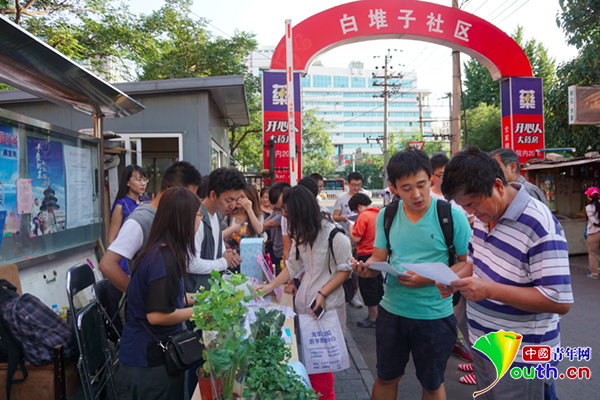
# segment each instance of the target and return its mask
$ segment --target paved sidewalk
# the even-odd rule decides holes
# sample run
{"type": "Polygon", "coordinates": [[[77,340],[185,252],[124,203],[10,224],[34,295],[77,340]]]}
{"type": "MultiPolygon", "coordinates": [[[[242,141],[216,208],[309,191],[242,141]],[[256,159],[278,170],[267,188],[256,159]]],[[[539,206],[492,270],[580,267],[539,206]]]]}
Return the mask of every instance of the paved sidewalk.
{"type": "Polygon", "coordinates": [[[373,376],[361,354],[350,332],[346,331],[345,337],[350,357],[350,368],[346,370],[334,373],[334,390],[336,399],[343,400],[349,399],[366,400],[371,399],[371,392],[374,382],[373,376]]]}

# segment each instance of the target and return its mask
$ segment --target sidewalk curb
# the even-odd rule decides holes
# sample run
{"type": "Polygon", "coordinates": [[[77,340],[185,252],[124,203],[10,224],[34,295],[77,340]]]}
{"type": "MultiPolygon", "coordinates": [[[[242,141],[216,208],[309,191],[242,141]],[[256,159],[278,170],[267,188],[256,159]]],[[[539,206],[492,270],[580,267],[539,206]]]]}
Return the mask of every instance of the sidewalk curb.
{"type": "Polygon", "coordinates": [[[354,340],[350,331],[346,329],[345,338],[346,342],[349,353],[353,360],[357,369],[360,373],[369,395],[372,395],[372,390],[375,380],[354,340]]]}

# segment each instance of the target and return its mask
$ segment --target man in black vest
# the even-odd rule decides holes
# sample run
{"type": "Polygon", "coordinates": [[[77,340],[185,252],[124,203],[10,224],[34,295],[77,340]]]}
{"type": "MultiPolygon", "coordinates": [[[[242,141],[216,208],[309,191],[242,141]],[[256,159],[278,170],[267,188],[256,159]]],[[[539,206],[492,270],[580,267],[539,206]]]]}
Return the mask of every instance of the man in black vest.
{"type": "Polygon", "coordinates": [[[165,169],[158,195],[149,203],[141,204],[127,219],[121,228],[117,237],[110,246],[100,262],[99,269],[114,286],[123,292],[126,292],[130,278],[121,268],[119,264],[123,258],[133,260],[139,252],[145,245],[158,205],[163,193],[169,188],[178,186],[185,187],[195,193],[200,185],[202,177],[196,168],[188,162],[181,161],[172,164],[165,169]]]}
{"type": "Polygon", "coordinates": [[[241,197],[243,190],[246,186],[246,181],[242,173],[234,169],[228,168],[220,168],[215,170],[209,175],[207,197],[203,199],[200,211],[202,222],[195,236],[195,242],[197,254],[191,258],[188,270],[188,277],[184,279],[186,292],[196,292],[200,287],[209,288],[208,280],[212,270],[223,271],[229,268],[235,268],[242,262],[241,257],[233,250],[225,250],[221,226],[222,216],[231,213],[235,208],[237,200],[241,197]]]}

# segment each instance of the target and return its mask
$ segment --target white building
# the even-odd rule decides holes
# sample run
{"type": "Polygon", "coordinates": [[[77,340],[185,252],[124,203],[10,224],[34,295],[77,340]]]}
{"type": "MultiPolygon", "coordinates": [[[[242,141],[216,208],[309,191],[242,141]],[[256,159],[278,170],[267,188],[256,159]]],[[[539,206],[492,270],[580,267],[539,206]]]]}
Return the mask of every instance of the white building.
{"type": "MultiPolygon", "coordinates": [[[[329,68],[316,61],[311,66],[307,75],[301,78],[302,102],[303,109],[316,108],[318,116],[330,124],[331,140],[335,148],[336,158],[339,164],[350,162],[355,151],[360,147],[364,153],[375,155],[382,154],[382,144],[384,121],[384,110],[383,87],[372,84],[382,84],[382,80],[373,77],[383,75],[381,70],[364,70],[362,62],[353,62],[346,68],[329,68]]],[[[425,138],[430,139],[432,132],[430,124],[431,108],[424,104],[421,111],[418,100],[419,94],[425,98],[430,94],[430,89],[417,89],[417,77],[415,72],[411,72],[394,79],[388,79],[388,84],[396,84],[397,92],[390,95],[388,103],[388,136],[401,135],[410,136],[420,132],[420,112],[422,112],[423,134],[425,138]]],[[[261,70],[268,70],[274,49],[274,46],[259,46],[258,50],[248,57],[247,64],[254,75],[260,76],[261,70]]]]}

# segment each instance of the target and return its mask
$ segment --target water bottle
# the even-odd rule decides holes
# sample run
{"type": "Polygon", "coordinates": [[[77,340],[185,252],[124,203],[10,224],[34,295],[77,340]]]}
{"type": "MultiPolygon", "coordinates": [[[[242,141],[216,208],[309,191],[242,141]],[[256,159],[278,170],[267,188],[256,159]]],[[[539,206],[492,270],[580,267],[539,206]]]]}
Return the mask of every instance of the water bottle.
{"type": "Polygon", "coordinates": [[[57,304],[53,304],[52,307],[52,311],[58,315],[60,316],[59,310],[57,304]]]}
{"type": "Polygon", "coordinates": [[[59,315],[63,320],[67,321],[67,306],[63,306],[61,311],[59,315]]]}
{"type": "Polygon", "coordinates": [[[242,239],[248,237],[248,223],[246,222],[244,222],[240,228],[240,235],[242,239]]]}

